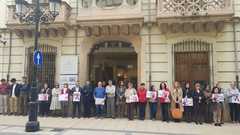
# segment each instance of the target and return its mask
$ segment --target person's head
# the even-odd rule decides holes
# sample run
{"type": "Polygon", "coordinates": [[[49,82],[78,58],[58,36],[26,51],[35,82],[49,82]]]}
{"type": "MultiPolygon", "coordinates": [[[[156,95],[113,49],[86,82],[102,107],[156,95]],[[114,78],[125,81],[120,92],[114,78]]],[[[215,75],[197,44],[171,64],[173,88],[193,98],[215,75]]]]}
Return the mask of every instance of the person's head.
{"type": "Polygon", "coordinates": [[[209,83],[207,86],[206,84],[205,91],[211,91],[209,83]]]}
{"type": "Polygon", "coordinates": [[[98,87],[102,87],[103,85],[103,84],[100,80],[98,83],[98,87]]]}
{"type": "Polygon", "coordinates": [[[75,85],[77,87],[79,87],[80,86],[80,82],[76,82],[75,85]]]}
{"type": "Polygon", "coordinates": [[[55,87],[55,88],[59,88],[60,87],[58,82],[57,84],[56,82],[55,87]]]}
{"type": "Polygon", "coordinates": [[[133,86],[133,85],[130,81],[128,84],[128,88],[132,88],[133,86]]]}
{"type": "Polygon", "coordinates": [[[5,84],[6,82],[6,80],[5,79],[1,79],[1,84],[5,84]]]}
{"type": "Polygon", "coordinates": [[[124,82],[122,81],[120,81],[119,84],[120,86],[124,86],[124,82]]]}
{"type": "Polygon", "coordinates": [[[212,90],[212,94],[213,93],[215,94],[220,93],[220,91],[218,87],[214,87],[212,90]]]}
{"type": "Polygon", "coordinates": [[[161,90],[166,89],[167,89],[167,84],[165,82],[161,82],[160,84],[160,88],[161,90]]]}
{"type": "Polygon", "coordinates": [[[150,90],[151,91],[155,91],[156,89],[154,85],[151,85],[150,90]]]}
{"type": "Polygon", "coordinates": [[[22,81],[23,83],[27,83],[27,77],[23,76],[25,77],[22,77],[22,81]]]}
{"type": "Polygon", "coordinates": [[[180,88],[180,83],[177,81],[175,81],[174,84],[174,88],[180,88]]]}
{"type": "Polygon", "coordinates": [[[230,85],[231,88],[234,89],[236,88],[236,83],[235,82],[231,82],[230,85]]]}
{"type": "Polygon", "coordinates": [[[101,86],[105,87],[106,86],[106,82],[104,81],[100,83],[103,85],[101,86]]]}
{"type": "Polygon", "coordinates": [[[48,82],[47,84],[45,81],[44,86],[45,89],[48,88],[48,82]]]}
{"type": "Polygon", "coordinates": [[[189,89],[190,88],[190,84],[191,83],[187,82],[186,81],[185,88],[189,89]]]}
{"type": "Polygon", "coordinates": [[[12,78],[11,81],[12,84],[16,84],[16,79],[14,78],[12,78]]]}
{"type": "Polygon", "coordinates": [[[112,80],[109,80],[108,82],[108,86],[109,84],[111,87],[112,83],[112,80]]]}
{"type": "Polygon", "coordinates": [[[68,84],[66,83],[64,83],[64,88],[68,88],[68,84]]]}
{"type": "Polygon", "coordinates": [[[200,83],[195,83],[195,90],[200,90],[201,87],[200,83]]]}
{"type": "Polygon", "coordinates": [[[145,87],[145,83],[141,83],[140,86],[142,88],[144,88],[145,87]]]}

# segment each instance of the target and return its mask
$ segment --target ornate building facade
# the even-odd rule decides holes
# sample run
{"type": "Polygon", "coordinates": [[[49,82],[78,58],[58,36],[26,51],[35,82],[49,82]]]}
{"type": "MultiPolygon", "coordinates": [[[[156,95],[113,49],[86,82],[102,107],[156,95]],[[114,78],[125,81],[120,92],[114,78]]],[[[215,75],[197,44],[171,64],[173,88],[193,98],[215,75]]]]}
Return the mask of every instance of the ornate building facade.
{"type": "MultiPolygon", "coordinates": [[[[219,83],[224,87],[228,85],[231,81],[235,81],[240,72],[240,1],[236,0],[71,0],[68,2],[62,2],[60,15],[56,19],[54,23],[41,25],[40,43],[39,46],[44,55],[44,66],[39,69],[39,80],[51,83],[60,82],[64,74],[62,68],[65,59],[71,60],[76,62],[76,73],[67,73],[70,75],[76,75],[76,79],[82,84],[87,80],[106,80],[110,79],[117,80],[125,79],[132,80],[136,82],[144,82],[154,84],[158,86],[160,81],[166,81],[171,85],[175,80],[183,82],[188,81],[192,83],[199,81],[204,84],[208,84],[212,85],[219,83]]],[[[9,74],[9,78],[16,77],[19,81],[22,76],[28,76],[31,80],[32,59],[34,39],[34,26],[20,23],[14,14],[15,6],[14,1],[9,1],[8,6],[7,33],[5,32],[7,44],[2,50],[0,57],[0,73],[1,77],[6,78],[9,74]]],[[[42,0],[42,3],[47,2],[47,0],[42,0]]]]}

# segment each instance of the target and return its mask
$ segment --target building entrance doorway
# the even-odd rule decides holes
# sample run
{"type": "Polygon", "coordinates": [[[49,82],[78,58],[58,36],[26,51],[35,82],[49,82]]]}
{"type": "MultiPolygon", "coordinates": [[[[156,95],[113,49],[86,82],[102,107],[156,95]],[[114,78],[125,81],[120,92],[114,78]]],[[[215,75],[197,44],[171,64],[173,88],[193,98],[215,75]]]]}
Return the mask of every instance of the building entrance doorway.
{"type": "Polygon", "coordinates": [[[136,84],[137,82],[137,54],[134,49],[131,43],[119,41],[105,41],[94,45],[91,52],[89,55],[89,79],[95,82],[100,81],[105,81],[112,80],[116,83],[120,81],[131,81],[136,84]]]}
{"type": "Polygon", "coordinates": [[[210,68],[209,63],[210,65],[209,56],[209,52],[210,44],[203,42],[193,40],[195,41],[185,41],[174,45],[175,73],[175,80],[180,82],[183,86],[186,82],[190,82],[192,88],[193,88],[195,83],[199,82],[203,87],[210,83],[210,68]]]}

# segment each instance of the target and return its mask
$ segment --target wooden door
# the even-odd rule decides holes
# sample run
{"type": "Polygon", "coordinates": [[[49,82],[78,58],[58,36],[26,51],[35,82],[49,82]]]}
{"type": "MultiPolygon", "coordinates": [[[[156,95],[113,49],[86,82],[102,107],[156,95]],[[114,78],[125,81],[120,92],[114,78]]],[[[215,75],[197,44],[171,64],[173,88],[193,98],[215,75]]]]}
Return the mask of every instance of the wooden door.
{"type": "Polygon", "coordinates": [[[190,82],[192,87],[195,82],[199,82],[203,85],[206,85],[210,80],[209,58],[209,53],[207,52],[176,52],[175,55],[175,80],[180,82],[183,84],[186,82],[190,82]]]}

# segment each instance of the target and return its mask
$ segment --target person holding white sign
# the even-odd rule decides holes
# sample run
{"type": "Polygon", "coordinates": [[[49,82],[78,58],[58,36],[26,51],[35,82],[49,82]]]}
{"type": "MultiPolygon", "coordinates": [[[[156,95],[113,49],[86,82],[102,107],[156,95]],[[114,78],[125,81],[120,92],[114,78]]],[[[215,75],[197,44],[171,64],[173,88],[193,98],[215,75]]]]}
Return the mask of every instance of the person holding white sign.
{"type": "Polygon", "coordinates": [[[65,83],[63,89],[62,88],[61,92],[59,96],[59,100],[61,103],[62,113],[62,117],[67,117],[68,115],[69,103],[68,98],[69,100],[70,88],[69,90],[68,85],[69,84],[65,83]]]}
{"type": "Polygon", "coordinates": [[[213,109],[213,119],[216,127],[217,126],[221,126],[221,122],[222,112],[223,104],[222,104],[224,101],[224,95],[220,93],[220,89],[218,87],[214,87],[212,91],[213,92],[212,97],[213,107],[212,105],[213,109]]]}
{"type": "Polygon", "coordinates": [[[160,86],[160,90],[158,92],[158,96],[160,100],[161,107],[162,121],[164,121],[169,122],[170,120],[170,114],[169,116],[170,110],[170,102],[171,104],[170,95],[170,90],[168,88],[166,83],[165,82],[161,82],[160,86]]]}
{"type": "Polygon", "coordinates": [[[77,112],[77,117],[80,118],[81,114],[81,107],[80,100],[82,89],[83,88],[81,88],[79,83],[76,83],[76,86],[72,88],[71,94],[72,92],[73,101],[72,101],[73,103],[72,118],[75,118],[77,112]]]}
{"type": "Polygon", "coordinates": [[[127,116],[129,120],[133,120],[134,118],[133,109],[134,111],[134,105],[137,101],[138,103],[138,98],[136,89],[132,87],[134,86],[133,85],[130,81],[128,84],[128,87],[125,92],[126,103],[127,105],[127,116]]]}
{"type": "Polygon", "coordinates": [[[50,88],[49,88],[47,83],[44,83],[44,85],[42,89],[41,88],[40,92],[38,96],[39,104],[39,110],[40,116],[44,117],[43,116],[47,117],[49,112],[50,102],[49,98],[51,94],[51,92],[50,88]]]}
{"type": "Polygon", "coordinates": [[[188,81],[185,85],[185,88],[183,90],[183,96],[184,100],[183,98],[184,102],[183,101],[184,108],[184,117],[185,121],[190,122],[192,122],[193,106],[193,91],[190,87],[190,83],[188,81]]]}
{"type": "Polygon", "coordinates": [[[98,118],[101,117],[103,117],[103,111],[105,103],[106,95],[106,91],[104,87],[102,86],[102,82],[98,82],[98,87],[95,88],[94,92],[93,96],[94,95],[95,102],[96,108],[96,114],[98,118]]]}
{"type": "Polygon", "coordinates": [[[238,107],[240,103],[239,91],[236,86],[235,82],[232,82],[230,85],[230,87],[228,91],[227,92],[227,96],[230,109],[230,114],[232,122],[234,122],[234,123],[238,121],[239,113],[240,113],[238,107]]]}
{"type": "Polygon", "coordinates": [[[147,99],[149,99],[150,111],[150,119],[152,120],[156,120],[157,107],[158,99],[158,95],[157,97],[158,92],[156,87],[153,85],[152,85],[149,91],[152,93],[150,98],[147,99]]]}

